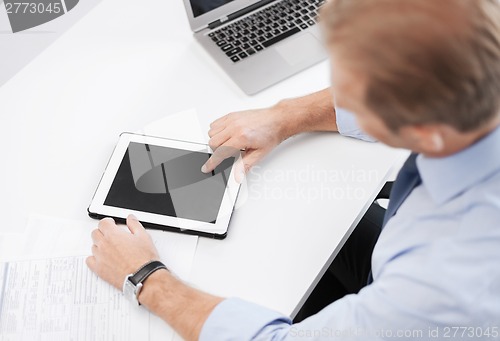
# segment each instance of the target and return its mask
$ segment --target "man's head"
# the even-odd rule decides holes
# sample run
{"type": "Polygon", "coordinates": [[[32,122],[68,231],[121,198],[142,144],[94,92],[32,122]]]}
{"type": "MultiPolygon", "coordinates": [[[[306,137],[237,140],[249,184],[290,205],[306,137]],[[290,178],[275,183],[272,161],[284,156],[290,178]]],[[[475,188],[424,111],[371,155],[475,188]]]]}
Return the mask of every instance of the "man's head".
{"type": "Polygon", "coordinates": [[[497,125],[500,119],[500,1],[496,0],[331,0],[325,7],[322,15],[323,25],[332,61],[332,84],[338,106],[354,111],[362,128],[380,140],[394,146],[404,147],[432,155],[444,155],[463,148],[497,125]]]}

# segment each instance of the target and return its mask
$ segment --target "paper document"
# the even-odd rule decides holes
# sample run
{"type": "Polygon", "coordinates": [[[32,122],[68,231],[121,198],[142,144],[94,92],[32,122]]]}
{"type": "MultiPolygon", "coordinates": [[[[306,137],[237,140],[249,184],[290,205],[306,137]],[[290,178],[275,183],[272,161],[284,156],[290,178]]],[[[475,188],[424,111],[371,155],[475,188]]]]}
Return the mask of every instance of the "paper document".
{"type": "Polygon", "coordinates": [[[142,307],[135,307],[117,290],[100,279],[87,268],[84,257],[66,257],[41,260],[30,260],[0,263],[0,281],[1,285],[0,308],[0,340],[140,340],[149,338],[149,313],[142,307]]]}

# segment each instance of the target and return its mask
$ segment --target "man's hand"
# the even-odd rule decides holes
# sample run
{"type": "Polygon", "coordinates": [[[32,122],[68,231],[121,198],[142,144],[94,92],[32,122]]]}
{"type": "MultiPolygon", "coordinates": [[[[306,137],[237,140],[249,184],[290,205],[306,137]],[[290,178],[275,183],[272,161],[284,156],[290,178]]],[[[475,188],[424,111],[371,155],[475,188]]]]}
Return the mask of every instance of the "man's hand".
{"type": "Polygon", "coordinates": [[[285,100],[272,107],[265,109],[253,110],[231,113],[218,119],[211,124],[209,132],[210,139],[209,145],[215,152],[202,168],[202,172],[209,173],[214,169],[225,159],[234,155],[235,151],[244,150],[242,165],[236,175],[236,180],[241,180],[246,172],[264,157],[280,143],[289,137],[302,132],[313,131],[337,131],[336,117],[330,88],[299,98],[285,100]]]}
{"type": "MultiPolygon", "coordinates": [[[[235,151],[244,150],[241,169],[239,171],[245,173],[288,136],[284,134],[284,126],[286,122],[283,110],[278,106],[270,108],[231,113],[218,119],[211,124],[209,132],[210,139],[209,144],[214,151],[213,155],[205,164],[202,168],[202,172],[209,173],[214,169],[225,159],[230,156],[234,155],[235,151]]],[[[235,176],[242,178],[244,174],[238,174],[235,176]]]]}
{"type": "Polygon", "coordinates": [[[127,219],[127,228],[116,225],[113,219],[109,218],[102,219],[99,223],[97,229],[93,231],[91,236],[93,241],[92,252],[92,256],[88,257],[86,261],[89,268],[101,278],[108,282],[121,291],[124,279],[128,275],[135,272],[144,264],[152,260],[159,260],[158,253],[149,235],[138,220],[134,216],[130,215],[127,219]]]}

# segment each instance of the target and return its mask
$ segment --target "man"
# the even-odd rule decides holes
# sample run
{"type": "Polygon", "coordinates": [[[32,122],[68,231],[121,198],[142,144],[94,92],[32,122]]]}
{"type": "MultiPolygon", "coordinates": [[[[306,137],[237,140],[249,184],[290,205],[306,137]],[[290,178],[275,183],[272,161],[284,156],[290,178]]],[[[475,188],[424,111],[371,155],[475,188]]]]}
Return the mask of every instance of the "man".
{"type": "MultiPolygon", "coordinates": [[[[499,339],[500,325],[500,4],[497,0],[333,0],[324,8],[323,23],[332,65],[332,91],[335,95],[336,112],[327,90],[302,98],[284,101],[270,109],[231,114],[214,122],[209,133],[213,148],[229,147],[246,149],[244,161],[247,170],[287,137],[304,131],[343,130],[337,116],[343,108],[353,113],[360,128],[370,136],[391,146],[411,149],[415,153],[408,160],[395,183],[384,228],[373,252],[372,265],[372,281],[357,294],[347,295],[301,323],[292,325],[288,318],[259,306],[236,299],[225,299],[204,293],[185,285],[164,269],[153,272],[145,281],[138,301],[162,318],[186,339],[222,340],[324,338],[377,340],[386,338],[431,339],[462,338],[499,339]],[[396,193],[400,202],[394,205],[396,193]]],[[[127,221],[131,234],[116,227],[112,219],[104,219],[92,234],[94,244],[87,265],[101,277],[120,290],[125,277],[158,256],[149,235],[132,215],[127,221]]],[[[210,171],[224,155],[216,155],[202,170],[210,171]]]]}

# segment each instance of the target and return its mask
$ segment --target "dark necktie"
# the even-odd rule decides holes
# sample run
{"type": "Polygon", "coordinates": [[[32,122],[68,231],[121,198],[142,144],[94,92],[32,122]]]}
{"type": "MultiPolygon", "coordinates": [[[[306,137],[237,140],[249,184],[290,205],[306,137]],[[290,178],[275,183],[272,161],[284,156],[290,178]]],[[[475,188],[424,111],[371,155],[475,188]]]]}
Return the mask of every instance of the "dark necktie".
{"type": "MultiPolygon", "coordinates": [[[[418,171],[416,163],[416,158],[418,154],[412,153],[406,161],[397,176],[390,193],[390,198],[388,207],[385,213],[382,229],[383,229],[390,218],[395,215],[398,209],[414,188],[421,184],[421,178],[418,171]]],[[[367,284],[371,284],[373,281],[372,272],[370,271],[368,278],[367,284]]]]}
{"type": "Polygon", "coordinates": [[[391,191],[389,203],[384,218],[382,228],[384,227],[389,219],[394,216],[399,208],[414,188],[421,184],[421,178],[418,171],[416,163],[416,158],[418,154],[412,153],[406,161],[398,174],[391,191]]]}

